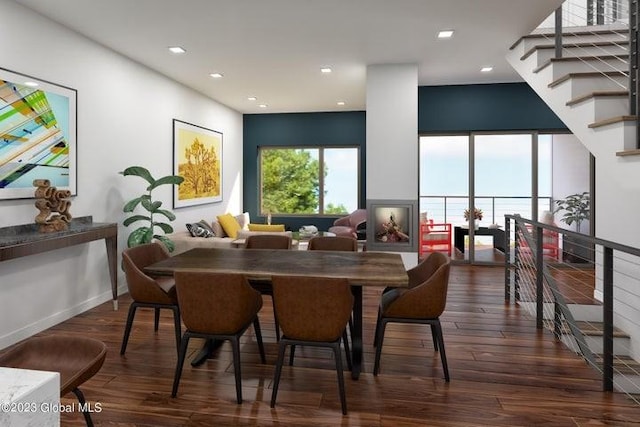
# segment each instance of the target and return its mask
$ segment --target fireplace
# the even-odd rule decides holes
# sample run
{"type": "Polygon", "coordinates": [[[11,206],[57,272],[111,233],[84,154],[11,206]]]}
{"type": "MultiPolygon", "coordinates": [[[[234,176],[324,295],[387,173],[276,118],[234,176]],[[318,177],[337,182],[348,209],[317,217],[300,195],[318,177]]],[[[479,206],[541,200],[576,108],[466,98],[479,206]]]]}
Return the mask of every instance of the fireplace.
{"type": "Polygon", "coordinates": [[[413,252],[417,251],[417,237],[418,233],[417,226],[417,201],[413,200],[367,200],[367,250],[391,251],[406,252],[413,252]]]}

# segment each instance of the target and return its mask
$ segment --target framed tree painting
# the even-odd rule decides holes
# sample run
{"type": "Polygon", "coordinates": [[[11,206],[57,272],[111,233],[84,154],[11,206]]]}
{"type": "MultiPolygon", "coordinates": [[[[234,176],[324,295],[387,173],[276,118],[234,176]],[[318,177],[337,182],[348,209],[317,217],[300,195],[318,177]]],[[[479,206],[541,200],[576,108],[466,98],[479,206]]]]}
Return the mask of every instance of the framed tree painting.
{"type": "Polygon", "coordinates": [[[77,194],[77,90],[1,68],[0,67],[0,199],[14,199],[33,198],[35,189],[32,182],[37,179],[47,179],[57,190],[69,190],[73,196],[77,194]]]}
{"type": "Polygon", "coordinates": [[[178,208],[222,201],[222,158],[223,134],[219,132],[175,119],[173,119],[173,151],[174,166],[173,173],[184,178],[183,183],[174,188],[174,200],[173,207],[178,208]]]}

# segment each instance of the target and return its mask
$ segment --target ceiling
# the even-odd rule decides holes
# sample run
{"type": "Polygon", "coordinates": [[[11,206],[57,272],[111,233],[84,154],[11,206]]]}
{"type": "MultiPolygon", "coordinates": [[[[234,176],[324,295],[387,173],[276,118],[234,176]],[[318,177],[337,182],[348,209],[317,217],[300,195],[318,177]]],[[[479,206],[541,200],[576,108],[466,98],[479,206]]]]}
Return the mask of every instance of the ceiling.
{"type": "Polygon", "coordinates": [[[238,0],[14,0],[111,49],[194,89],[241,113],[308,112],[322,111],[365,110],[366,67],[373,64],[418,63],[420,86],[522,81],[504,59],[508,48],[521,36],[527,34],[559,6],[562,0],[238,0]],[[455,29],[453,39],[437,40],[437,32],[443,29],[455,29]],[[188,51],[182,55],[171,54],[166,48],[179,45],[188,51]],[[480,73],[483,66],[494,66],[493,72],[480,73]],[[321,67],[332,67],[332,73],[320,73],[321,67]],[[209,74],[218,72],[224,75],[215,80],[209,74]],[[255,101],[248,100],[249,95],[257,97],[255,101]]]}

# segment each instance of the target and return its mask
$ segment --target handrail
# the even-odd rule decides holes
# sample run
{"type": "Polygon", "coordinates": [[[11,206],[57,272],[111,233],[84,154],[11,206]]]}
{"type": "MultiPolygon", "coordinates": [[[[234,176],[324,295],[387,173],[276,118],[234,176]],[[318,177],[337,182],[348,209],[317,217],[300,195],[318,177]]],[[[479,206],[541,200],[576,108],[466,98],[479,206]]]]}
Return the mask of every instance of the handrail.
{"type": "MultiPolygon", "coordinates": [[[[640,249],[619,243],[575,232],[551,225],[523,218],[518,215],[505,215],[505,300],[518,302],[522,301],[521,288],[528,278],[530,283],[535,281],[536,287],[530,286],[531,290],[535,289],[536,313],[536,324],[539,329],[543,324],[544,291],[542,286],[545,282],[550,292],[554,309],[554,334],[559,338],[561,330],[558,330],[564,319],[586,361],[602,373],[603,391],[613,391],[616,372],[614,365],[614,317],[625,315],[614,312],[614,275],[616,264],[621,263],[615,278],[620,282],[629,280],[628,274],[630,258],[635,257],[640,261],[640,249]],[[558,233],[566,239],[580,240],[590,247],[601,247],[596,261],[601,268],[597,279],[602,288],[602,319],[603,323],[602,352],[601,366],[585,341],[585,337],[578,327],[555,278],[550,270],[553,263],[543,257],[542,248],[543,235],[544,231],[558,233]],[[514,252],[512,257],[511,234],[516,239],[513,246],[514,252]],[[526,259],[527,253],[522,251],[522,247],[528,247],[530,256],[526,259]],[[531,234],[527,228],[527,224],[534,230],[531,234]],[[536,265],[528,271],[527,266],[536,265]],[[511,226],[515,223],[515,231],[511,226]],[[614,250],[617,255],[614,259],[614,250]]],[[[633,306],[632,309],[640,311],[640,307],[633,306]]]]}

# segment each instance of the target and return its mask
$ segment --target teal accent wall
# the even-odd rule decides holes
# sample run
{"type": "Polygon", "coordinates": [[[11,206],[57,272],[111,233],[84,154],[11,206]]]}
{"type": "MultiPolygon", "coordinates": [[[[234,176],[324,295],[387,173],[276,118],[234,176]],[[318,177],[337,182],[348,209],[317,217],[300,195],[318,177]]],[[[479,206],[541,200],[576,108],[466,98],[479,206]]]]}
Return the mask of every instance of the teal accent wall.
{"type": "MultiPolygon", "coordinates": [[[[503,131],[522,130],[567,131],[566,127],[561,121],[526,83],[505,83],[499,84],[435,86],[423,86],[418,88],[418,134],[466,133],[476,131],[503,131]]],[[[262,146],[360,146],[361,186],[360,207],[365,207],[366,203],[366,113],[362,111],[350,112],[294,113],[270,114],[248,114],[243,116],[243,153],[244,210],[249,211],[253,222],[265,222],[265,218],[258,215],[259,180],[258,173],[258,149],[262,146]]],[[[324,231],[331,226],[336,217],[275,217],[273,223],[283,223],[295,232],[300,226],[312,224],[324,231]]]]}
{"type": "MultiPolygon", "coordinates": [[[[360,148],[361,182],[359,206],[364,207],[366,191],[365,183],[366,169],[366,129],[365,112],[352,112],[293,113],[273,114],[247,114],[243,116],[243,178],[244,210],[249,212],[253,222],[266,223],[264,216],[258,216],[259,204],[258,148],[265,146],[356,146],[360,148]]],[[[315,225],[321,230],[327,230],[337,217],[307,217],[294,216],[290,217],[274,217],[272,223],[283,223],[295,232],[303,225],[315,225]]]]}

